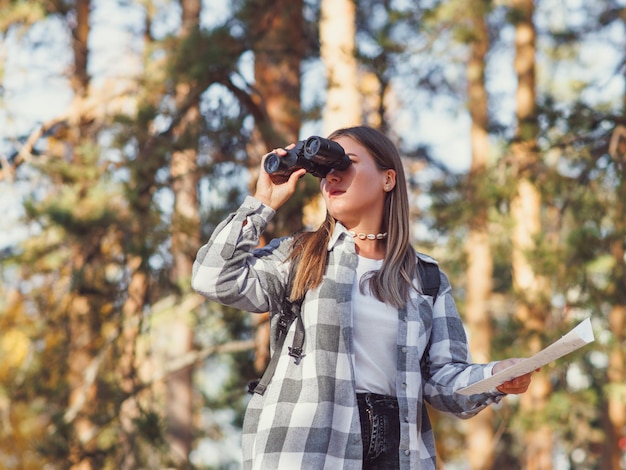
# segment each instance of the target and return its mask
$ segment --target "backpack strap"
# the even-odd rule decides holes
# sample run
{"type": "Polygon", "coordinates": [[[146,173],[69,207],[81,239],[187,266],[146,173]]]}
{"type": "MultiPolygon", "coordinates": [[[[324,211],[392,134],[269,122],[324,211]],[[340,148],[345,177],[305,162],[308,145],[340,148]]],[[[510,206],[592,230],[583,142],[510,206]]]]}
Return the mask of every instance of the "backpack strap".
{"type": "Polygon", "coordinates": [[[440,284],[440,273],[438,265],[436,263],[425,261],[419,258],[417,267],[422,293],[433,297],[433,303],[434,303],[439,292],[440,284]]]}
{"type": "Polygon", "coordinates": [[[290,301],[288,297],[292,286],[297,264],[295,261],[291,263],[286,292],[276,326],[276,334],[274,352],[267,367],[264,372],[261,378],[248,384],[248,392],[263,395],[273,376],[288,332],[293,322],[296,321],[296,329],[291,347],[289,347],[289,355],[295,359],[295,364],[298,365],[304,356],[303,351],[303,347],[305,336],[304,326],[301,315],[301,306],[303,299],[299,299],[294,302],[290,301]]]}
{"type": "MultiPolygon", "coordinates": [[[[441,281],[439,266],[435,263],[426,261],[418,258],[418,275],[423,295],[428,295],[433,297],[433,306],[438,295],[441,281]]],[[[420,366],[424,375],[427,372],[429,359],[427,354],[425,354],[420,361],[420,366]]],[[[430,338],[426,349],[429,350],[431,343],[430,338]]]]}
{"type": "Polygon", "coordinates": [[[303,322],[301,314],[301,300],[296,304],[292,304],[294,309],[296,325],[296,329],[294,335],[292,346],[288,348],[289,350],[289,356],[293,357],[296,365],[300,365],[301,359],[305,356],[303,353],[303,348],[305,337],[305,331],[303,322]]]}

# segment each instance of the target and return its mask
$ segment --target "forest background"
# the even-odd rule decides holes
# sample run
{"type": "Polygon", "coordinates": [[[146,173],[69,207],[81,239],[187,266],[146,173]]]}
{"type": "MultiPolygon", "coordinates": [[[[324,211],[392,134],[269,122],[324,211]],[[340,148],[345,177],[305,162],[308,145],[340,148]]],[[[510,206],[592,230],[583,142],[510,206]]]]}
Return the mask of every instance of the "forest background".
{"type": "MultiPolygon", "coordinates": [[[[415,247],[436,257],[451,278],[476,362],[531,354],[590,316],[597,341],[536,373],[529,393],[507,399],[466,422],[435,413],[439,460],[445,469],[626,469],[625,309],[626,305],[625,213],[626,191],[626,3],[616,0],[451,0],[447,1],[335,0],[0,0],[0,467],[10,469],[240,468],[239,431],[246,400],[245,384],[262,372],[268,357],[267,315],[255,316],[207,302],[189,289],[191,267],[195,254],[218,222],[248,194],[262,156],[270,149],[347,125],[366,123],[387,132],[402,150],[411,192],[415,247]]],[[[314,227],[322,212],[314,179],[306,177],[291,204],[281,209],[266,234],[267,238],[314,227]]]]}

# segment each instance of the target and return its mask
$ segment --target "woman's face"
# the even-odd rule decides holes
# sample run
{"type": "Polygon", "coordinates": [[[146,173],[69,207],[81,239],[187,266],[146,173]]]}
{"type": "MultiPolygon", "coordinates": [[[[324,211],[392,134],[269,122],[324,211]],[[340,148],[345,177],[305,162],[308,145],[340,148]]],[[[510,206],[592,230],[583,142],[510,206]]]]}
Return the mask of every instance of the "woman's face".
{"type": "Polygon", "coordinates": [[[320,188],[328,210],[331,215],[349,229],[359,227],[364,230],[376,231],[380,230],[386,193],[394,188],[396,174],[394,170],[382,170],[377,167],[375,161],[366,148],[350,137],[342,136],[335,139],[344,149],[353,163],[344,171],[333,170],[324,178],[320,182],[320,188]]]}

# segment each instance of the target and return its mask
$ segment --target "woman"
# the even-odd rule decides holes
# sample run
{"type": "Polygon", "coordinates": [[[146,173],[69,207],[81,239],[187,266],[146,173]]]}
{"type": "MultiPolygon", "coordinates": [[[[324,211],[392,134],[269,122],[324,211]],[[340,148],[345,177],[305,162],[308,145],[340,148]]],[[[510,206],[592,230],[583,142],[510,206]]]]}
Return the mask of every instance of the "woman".
{"type": "MultiPolygon", "coordinates": [[[[515,363],[514,359],[487,364],[471,364],[465,333],[446,276],[440,272],[440,287],[436,298],[423,294],[416,265],[435,261],[415,251],[409,243],[409,206],[405,177],[398,151],[388,138],[372,128],[361,126],[338,130],[328,138],[340,144],[353,162],[345,171],[331,170],[319,183],[327,209],[326,219],[318,230],[272,241],[258,250],[259,237],[274,214],[295,192],[297,181],[306,171],[297,169],[286,181],[274,182],[262,168],[254,197],[248,197],[237,211],[218,226],[208,243],[200,249],[193,270],[192,287],[210,299],[251,312],[271,312],[273,329],[285,297],[302,300],[301,313],[306,337],[301,361],[294,361],[283,347],[272,381],[263,395],[254,393],[248,406],[243,427],[243,467],[258,469],[430,469],[436,467],[434,438],[424,403],[466,419],[508,393],[521,393],[528,389],[530,374],[507,382],[491,393],[471,396],[456,395],[455,391],[515,363]],[[290,265],[298,266],[291,282],[290,265]]],[[[285,343],[290,344],[296,327],[293,323],[285,343]]],[[[283,157],[287,152],[280,148],[274,152],[283,157]]]]}

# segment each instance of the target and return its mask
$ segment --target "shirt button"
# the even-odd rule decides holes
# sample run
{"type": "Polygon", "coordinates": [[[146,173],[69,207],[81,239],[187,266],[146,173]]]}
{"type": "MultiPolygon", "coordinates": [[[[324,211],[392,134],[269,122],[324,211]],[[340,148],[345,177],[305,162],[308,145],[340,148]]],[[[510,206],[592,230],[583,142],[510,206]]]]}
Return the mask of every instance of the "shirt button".
{"type": "Polygon", "coordinates": [[[405,450],[404,453],[405,455],[409,456],[410,454],[410,450],[405,450]]]}
{"type": "Polygon", "coordinates": [[[401,351],[404,353],[406,353],[408,349],[406,348],[408,347],[402,347],[401,351]]]}
{"type": "Polygon", "coordinates": [[[409,418],[407,415],[404,419],[406,423],[407,422],[408,423],[409,422],[409,418]]]}
{"type": "Polygon", "coordinates": [[[407,383],[402,383],[402,388],[406,389],[407,387],[407,383]]]}

